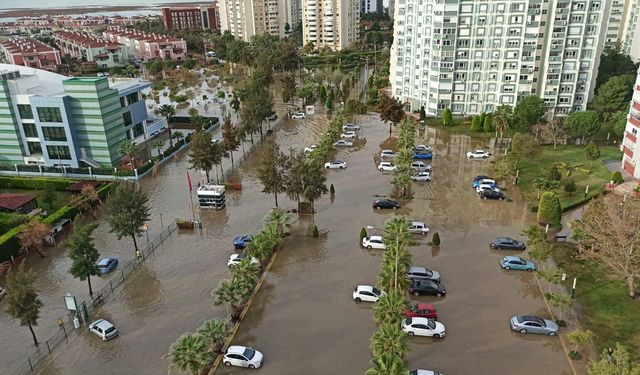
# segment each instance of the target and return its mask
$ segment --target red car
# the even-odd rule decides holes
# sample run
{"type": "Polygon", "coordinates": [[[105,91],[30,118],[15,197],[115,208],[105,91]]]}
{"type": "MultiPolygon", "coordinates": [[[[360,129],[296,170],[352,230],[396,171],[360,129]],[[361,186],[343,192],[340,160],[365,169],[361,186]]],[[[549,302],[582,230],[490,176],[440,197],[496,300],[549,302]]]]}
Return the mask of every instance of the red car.
{"type": "Polygon", "coordinates": [[[437,319],[438,317],[435,307],[431,304],[421,303],[417,303],[419,304],[411,305],[409,309],[404,312],[404,315],[409,318],[414,317],[421,317],[426,318],[437,319]]]}

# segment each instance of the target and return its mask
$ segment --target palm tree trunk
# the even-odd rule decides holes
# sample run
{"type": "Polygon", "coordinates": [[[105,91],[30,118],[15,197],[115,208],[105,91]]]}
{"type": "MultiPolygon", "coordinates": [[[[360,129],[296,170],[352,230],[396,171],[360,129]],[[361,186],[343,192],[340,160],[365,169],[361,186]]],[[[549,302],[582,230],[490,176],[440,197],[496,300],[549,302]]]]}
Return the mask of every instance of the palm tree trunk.
{"type": "Polygon", "coordinates": [[[233,152],[233,150],[231,150],[229,151],[231,162],[232,162],[232,166],[234,165],[233,152]]]}
{"type": "Polygon", "coordinates": [[[251,141],[252,145],[254,142],[253,135],[253,131],[250,132],[251,141]]]}
{"type": "Polygon", "coordinates": [[[208,184],[210,180],[209,175],[209,170],[204,171],[206,172],[206,176],[207,182],[208,184]]]}
{"type": "Polygon", "coordinates": [[[277,209],[278,207],[278,197],[277,193],[274,193],[275,203],[277,209]]]}
{"type": "Polygon", "coordinates": [[[92,286],[91,284],[90,275],[87,275],[87,279],[88,283],[89,291],[90,296],[93,296],[92,286]]]}
{"type": "Polygon", "coordinates": [[[36,336],[32,327],[31,322],[28,322],[28,326],[31,332],[35,347],[36,346],[40,345],[39,344],[37,340],[36,336]]]}
{"type": "Polygon", "coordinates": [[[169,123],[169,116],[167,116],[166,119],[167,123],[168,135],[169,135],[170,147],[174,146],[173,145],[171,130],[169,123]]]}
{"type": "Polygon", "coordinates": [[[137,242],[135,236],[135,232],[132,232],[131,235],[133,240],[134,246],[134,250],[135,248],[136,253],[135,255],[137,256],[138,249],[137,242]]]}

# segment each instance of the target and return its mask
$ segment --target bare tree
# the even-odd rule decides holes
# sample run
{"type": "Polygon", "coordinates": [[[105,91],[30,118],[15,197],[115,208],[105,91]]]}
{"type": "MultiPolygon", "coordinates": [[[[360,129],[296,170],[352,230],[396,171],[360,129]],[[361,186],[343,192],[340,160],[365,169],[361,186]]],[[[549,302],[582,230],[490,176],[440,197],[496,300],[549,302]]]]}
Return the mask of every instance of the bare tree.
{"type": "Polygon", "coordinates": [[[610,276],[618,279],[627,283],[629,295],[633,298],[636,292],[636,280],[640,275],[640,210],[631,203],[625,203],[621,197],[617,196],[597,198],[590,203],[582,218],[574,223],[574,237],[578,242],[580,258],[594,261],[607,270],[610,276]]]}
{"type": "Polygon", "coordinates": [[[17,237],[21,248],[27,254],[35,250],[41,257],[45,257],[43,250],[46,244],[46,237],[51,234],[51,227],[38,219],[34,219],[25,225],[17,237]]]}
{"type": "Polygon", "coordinates": [[[566,135],[564,121],[564,117],[553,116],[547,123],[541,126],[542,136],[547,139],[550,139],[553,143],[554,149],[556,149],[557,144],[559,140],[563,139],[566,135]]]}

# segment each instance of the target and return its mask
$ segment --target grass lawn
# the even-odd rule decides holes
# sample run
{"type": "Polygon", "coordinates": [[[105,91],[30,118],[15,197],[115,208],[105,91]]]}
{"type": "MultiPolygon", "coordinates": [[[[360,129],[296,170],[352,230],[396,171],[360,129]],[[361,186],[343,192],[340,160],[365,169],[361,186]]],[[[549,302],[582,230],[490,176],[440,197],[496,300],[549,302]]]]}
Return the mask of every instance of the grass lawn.
{"type": "MultiPolygon", "coordinates": [[[[554,247],[552,255],[557,264],[569,275],[568,279],[572,282],[573,277],[577,277],[576,298],[580,305],[580,318],[584,325],[595,333],[594,341],[597,346],[598,352],[608,347],[615,347],[615,343],[619,342],[632,350],[637,356],[640,352],[640,304],[640,300],[633,300],[628,295],[626,284],[619,281],[609,280],[606,272],[593,263],[576,260],[573,255],[576,250],[571,244],[558,244],[554,247]]],[[[570,288],[568,281],[566,286],[570,288]]]]}
{"type": "MultiPolygon", "coordinates": [[[[461,118],[454,118],[454,126],[444,127],[442,125],[441,118],[427,118],[426,123],[428,127],[435,127],[449,133],[466,135],[471,137],[484,138],[488,139],[494,137],[495,137],[495,131],[487,132],[475,132],[470,129],[471,124],[470,120],[466,120],[461,118]]],[[[509,128],[504,134],[504,138],[509,138],[512,136],[512,132],[509,128]]]]}
{"type": "MultiPolygon", "coordinates": [[[[564,191],[563,186],[557,191],[563,208],[571,207],[585,200],[584,193],[587,185],[589,185],[589,198],[600,194],[604,189],[604,184],[610,180],[611,173],[601,161],[590,161],[585,158],[584,146],[571,146],[559,145],[555,151],[552,146],[541,146],[540,151],[537,155],[527,159],[521,159],[518,165],[519,173],[518,185],[522,191],[529,207],[537,207],[539,201],[537,190],[532,181],[538,177],[544,177],[551,166],[557,163],[565,162],[570,166],[579,166],[586,171],[578,170],[573,171],[570,176],[576,181],[577,191],[570,195],[564,191]]],[[[601,159],[621,159],[621,154],[616,146],[605,146],[600,148],[601,159]]]]}
{"type": "Polygon", "coordinates": [[[67,204],[72,194],[68,192],[64,191],[54,191],[56,198],[51,207],[50,207],[43,203],[42,197],[45,193],[45,190],[16,189],[0,188],[0,194],[8,193],[19,194],[30,194],[37,195],[36,201],[37,201],[39,207],[46,211],[50,214],[56,211],[63,206],[67,204]]]}

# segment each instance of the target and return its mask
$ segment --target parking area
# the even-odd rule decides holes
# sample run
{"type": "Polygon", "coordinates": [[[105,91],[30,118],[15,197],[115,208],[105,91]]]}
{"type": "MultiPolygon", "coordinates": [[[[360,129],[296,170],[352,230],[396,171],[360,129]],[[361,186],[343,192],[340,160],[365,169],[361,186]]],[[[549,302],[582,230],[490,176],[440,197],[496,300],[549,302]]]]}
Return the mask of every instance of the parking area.
{"type": "MultiPolygon", "coordinates": [[[[519,238],[520,229],[532,221],[533,215],[526,210],[521,196],[512,189],[505,190],[509,201],[481,201],[471,189],[471,179],[477,174],[489,174],[488,161],[468,161],[465,152],[486,146],[485,142],[430,129],[417,140],[435,147],[432,182],[412,185],[415,197],[398,210],[372,210],[371,203],[376,197],[389,195],[391,175],[376,171],[377,155],[381,149],[393,148],[393,140],[388,138],[388,128],[371,114],[360,119],[364,130],[353,148],[338,151],[335,158],[348,162],[347,170],[329,170],[327,183],[336,186],[335,198],[326,196],[316,203],[317,215],[302,219],[310,225],[314,222],[320,230],[319,238],[296,236],[286,242],[233,343],[249,345],[265,354],[264,366],[258,372],[262,374],[362,374],[369,366],[370,356],[369,341],[376,328],[371,303],[356,304],[350,297],[355,284],[375,284],[379,271],[380,251],[360,249],[358,241],[359,230],[364,226],[383,227],[386,220],[397,214],[428,223],[432,231],[438,231],[442,240],[440,248],[428,246],[426,237],[410,249],[415,265],[427,266],[440,272],[448,293],[445,298],[412,297],[412,301],[433,302],[447,331],[447,337],[440,340],[421,337],[410,339],[409,367],[437,370],[446,374],[569,374],[570,368],[557,337],[522,336],[511,331],[508,323],[511,315],[533,313],[546,317],[547,313],[532,274],[502,271],[498,262],[505,253],[489,250],[488,243],[492,237],[504,235],[519,238]]],[[[234,368],[219,368],[217,374],[239,374],[246,370],[234,368]]]]}

